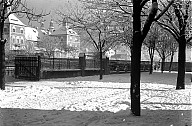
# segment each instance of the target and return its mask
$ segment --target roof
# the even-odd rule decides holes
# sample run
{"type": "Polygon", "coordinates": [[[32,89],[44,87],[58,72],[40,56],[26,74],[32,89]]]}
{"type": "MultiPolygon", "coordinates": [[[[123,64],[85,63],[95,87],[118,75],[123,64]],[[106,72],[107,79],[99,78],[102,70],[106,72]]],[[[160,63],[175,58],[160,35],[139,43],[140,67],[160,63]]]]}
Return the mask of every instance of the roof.
{"type": "Polygon", "coordinates": [[[22,26],[27,26],[25,24],[21,22],[22,21],[13,14],[8,15],[10,16],[5,20],[5,23],[14,24],[16,24],[22,26]]]}
{"type": "Polygon", "coordinates": [[[74,30],[66,28],[66,26],[63,26],[61,27],[50,34],[50,36],[57,36],[70,35],[79,36],[74,30]]]}
{"type": "Polygon", "coordinates": [[[44,36],[47,35],[48,35],[46,31],[44,30],[37,29],[38,33],[38,36],[37,41],[41,41],[44,36]]]}
{"type": "Polygon", "coordinates": [[[53,32],[53,33],[50,34],[50,36],[58,36],[67,35],[67,28],[64,26],[61,27],[53,32]]]}
{"type": "Polygon", "coordinates": [[[25,36],[27,40],[37,41],[38,37],[38,33],[37,29],[30,27],[25,27],[25,36]]]}
{"type": "Polygon", "coordinates": [[[67,34],[77,36],[79,36],[74,30],[70,29],[68,29],[67,32],[67,34]]]}

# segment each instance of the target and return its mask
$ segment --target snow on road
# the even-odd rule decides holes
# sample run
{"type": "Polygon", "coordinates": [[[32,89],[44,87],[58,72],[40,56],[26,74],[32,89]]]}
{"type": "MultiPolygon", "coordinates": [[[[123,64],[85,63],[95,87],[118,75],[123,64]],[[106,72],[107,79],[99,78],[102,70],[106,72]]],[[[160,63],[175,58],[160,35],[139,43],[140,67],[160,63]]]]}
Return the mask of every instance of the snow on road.
{"type": "MultiPolygon", "coordinates": [[[[93,111],[104,111],[117,112],[123,110],[130,109],[130,83],[117,83],[86,81],[69,82],[43,81],[38,82],[21,82],[16,82],[8,85],[4,91],[0,90],[0,108],[15,108],[30,109],[53,110],[61,110],[63,109],[73,111],[84,111],[88,110],[93,111]],[[22,87],[16,87],[20,85],[22,87]]],[[[185,90],[175,90],[175,86],[171,85],[161,84],[141,83],[141,108],[143,109],[158,110],[156,109],[165,110],[192,110],[191,95],[191,86],[187,85],[185,90]]]]}

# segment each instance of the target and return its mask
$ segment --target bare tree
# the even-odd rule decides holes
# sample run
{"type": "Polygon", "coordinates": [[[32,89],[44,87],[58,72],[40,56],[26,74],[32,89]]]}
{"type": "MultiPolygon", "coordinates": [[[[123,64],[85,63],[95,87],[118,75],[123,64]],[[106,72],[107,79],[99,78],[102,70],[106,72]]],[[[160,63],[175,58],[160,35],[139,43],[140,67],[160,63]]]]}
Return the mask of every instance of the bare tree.
{"type": "MultiPolygon", "coordinates": [[[[130,91],[131,97],[131,110],[134,115],[139,116],[141,112],[139,111],[141,110],[140,105],[140,66],[141,54],[141,50],[142,44],[150,28],[152,23],[154,20],[158,20],[168,9],[173,2],[175,0],[173,0],[165,7],[163,12],[160,13],[156,16],[158,9],[158,4],[157,0],[153,0],[148,4],[151,6],[151,10],[149,11],[145,11],[143,10],[145,5],[146,5],[149,0],[134,0],[132,1],[133,5],[133,40],[131,48],[131,87],[130,91]],[[146,16],[146,18],[140,18],[143,16],[146,16]],[[143,19],[147,19],[146,20],[142,22],[143,19]],[[148,14],[145,13],[148,12],[148,14]]],[[[126,4],[129,2],[124,3],[126,2],[121,3],[116,1],[117,5],[123,13],[128,14],[129,14],[129,12],[128,10],[127,12],[125,7],[130,7],[130,4],[126,4]]]]}
{"type": "Polygon", "coordinates": [[[25,48],[24,53],[30,55],[36,54],[35,53],[35,47],[34,49],[35,45],[34,47],[34,42],[30,40],[27,40],[25,46],[25,48]]]}
{"type": "Polygon", "coordinates": [[[169,72],[173,71],[172,70],[172,66],[173,60],[175,53],[176,51],[177,53],[178,44],[174,38],[172,36],[172,42],[169,44],[171,44],[169,48],[170,50],[170,59],[169,68],[169,72]]]}
{"type": "Polygon", "coordinates": [[[3,37],[4,31],[4,23],[6,19],[7,19],[9,15],[14,13],[21,17],[23,17],[25,15],[29,20],[30,21],[34,20],[35,21],[36,21],[43,16],[47,15],[48,14],[39,13],[41,14],[36,14],[33,9],[28,8],[25,2],[21,0],[1,0],[0,3],[0,41],[1,39],[0,48],[0,72],[0,88],[4,90],[5,88],[5,45],[6,41],[3,37]]]}
{"type": "Polygon", "coordinates": [[[65,52],[69,53],[74,59],[79,53],[79,49],[77,47],[71,46],[67,45],[69,46],[67,46],[63,48],[62,48],[65,52]]]}
{"type": "Polygon", "coordinates": [[[140,109],[141,111],[140,104],[140,68],[141,54],[141,50],[142,44],[151,26],[152,22],[159,19],[168,9],[174,1],[175,0],[171,0],[163,10],[162,12],[161,12],[156,16],[158,9],[158,4],[157,0],[152,0],[149,2],[150,0],[131,0],[133,1],[127,0],[114,0],[110,1],[106,0],[101,1],[97,0],[80,0],[83,1],[93,2],[98,3],[93,7],[98,8],[98,7],[102,9],[110,12],[114,12],[109,14],[113,14],[115,19],[119,19],[125,21],[129,21],[133,20],[133,38],[131,46],[131,87],[130,91],[131,97],[131,110],[134,115],[139,116],[140,116],[140,109]],[[148,8],[144,7],[147,3],[149,6],[148,8]],[[132,19],[130,19],[130,15],[132,15],[132,19]],[[150,10],[146,10],[149,8],[150,8],[150,10]]]}
{"type": "Polygon", "coordinates": [[[150,57],[151,62],[150,67],[149,74],[152,74],[153,70],[153,62],[155,50],[156,44],[158,41],[159,34],[159,30],[158,26],[154,24],[152,28],[150,30],[146,38],[145,39],[143,44],[148,48],[148,52],[150,57]]]}
{"type": "MultiPolygon", "coordinates": [[[[131,87],[130,91],[131,97],[131,110],[134,115],[139,116],[140,116],[141,112],[139,111],[141,110],[140,105],[140,66],[141,54],[141,50],[142,44],[150,28],[152,23],[154,20],[158,20],[168,9],[173,2],[174,0],[171,1],[164,9],[164,11],[163,11],[156,16],[158,9],[158,4],[157,0],[152,0],[149,4],[151,7],[151,9],[148,14],[145,14],[143,15],[148,17],[146,19],[142,24],[141,19],[143,20],[143,18],[141,18],[143,14],[143,9],[145,4],[150,0],[134,0],[132,1],[133,5],[133,39],[131,59],[131,87]]],[[[128,13],[124,8],[123,10],[123,8],[125,4],[118,3],[119,8],[128,13]]]]}
{"type": "Polygon", "coordinates": [[[93,2],[95,1],[91,1],[87,0],[89,1],[81,1],[83,5],[84,6],[80,8],[82,9],[71,10],[67,14],[66,12],[62,12],[62,10],[57,10],[56,13],[62,18],[67,18],[68,22],[70,22],[72,28],[80,29],[84,30],[89,37],[89,41],[93,43],[93,45],[98,52],[99,52],[100,62],[100,79],[104,78],[103,77],[103,73],[102,58],[103,53],[108,50],[109,46],[113,45],[111,43],[115,41],[111,38],[115,38],[114,35],[116,34],[115,30],[116,30],[115,26],[116,26],[115,22],[114,22],[111,20],[113,15],[112,11],[99,9],[100,8],[94,7],[98,5],[93,2]]]}
{"type": "MultiPolygon", "coordinates": [[[[178,43],[179,52],[178,53],[178,71],[177,80],[176,89],[184,89],[185,87],[185,70],[186,52],[186,47],[187,43],[189,43],[192,38],[192,36],[191,36],[187,38],[186,30],[189,25],[188,24],[191,20],[191,1],[189,0],[183,0],[185,1],[180,0],[176,0],[170,9],[167,11],[162,19],[156,22],[163,28],[168,31],[173,35],[175,39],[178,43]]],[[[161,1],[162,6],[164,7],[165,5],[165,1],[161,1]]]]}
{"type": "Polygon", "coordinates": [[[167,57],[168,58],[170,55],[171,57],[172,52],[171,47],[172,49],[172,43],[174,42],[171,35],[167,32],[165,30],[161,29],[161,30],[159,33],[158,43],[157,41],[155,48],[159,55],[161,59],[161,72],[163,73],[165,65],[165,61],[167,57]]]}
{"type": "Polygon", "coordinates": [[[59,38],[46,35],[45,35],[39,43],[39,47],[43,49],[46,54],[49,58],[54,57],[55,50],[59,48],[60,46],[61,41],[60,40],[59,38]]]}

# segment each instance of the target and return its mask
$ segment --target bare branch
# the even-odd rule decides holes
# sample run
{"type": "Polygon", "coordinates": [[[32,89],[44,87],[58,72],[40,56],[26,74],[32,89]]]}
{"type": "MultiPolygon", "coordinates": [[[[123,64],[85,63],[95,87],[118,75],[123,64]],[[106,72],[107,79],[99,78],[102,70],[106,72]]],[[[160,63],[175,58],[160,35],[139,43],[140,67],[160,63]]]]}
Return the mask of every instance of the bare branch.
{"type": "Polygon", "coordinates": [[[149,1],[151,0],[142,0],[141,4],[140,5],[140,6],[142,9],[144,5],[149,1]]]}
{"type": "Polygon", "coordinates": [[[192,36],[187,39],[187,43],[188,43],[192,40],[192,36]]]}
{"type": "Polygon", "coordinates": [[[156,22],[164,29],[170,32],[178,42],[179,39],[179,33],[178,33],[168,25],[165,24],[159,21],[156,22]]]}
{"type": "Polygon", "coordinates": [[[162,10],[161,13],[159,15],[158,14],[154,20],[157,21],[169,8],[174,2],[176,0],[171,0],[167,6],[168,7],[164,8],[163,12],[162,10]]]}
{"type": "Polygon", "coordinates": [[[154,20],[154,18],[156,14],[158,9],[158,5],[157,2],[153,2],[152,5],[151,11],[150,12],[148,18],[147,18],[145,23],[144,26],[142,33],[143,40],[145,38],[149,30],[151,25],[154,20]]]}
{"type": "Polygon", "coordinates": [[[121,5],[117,2],[116,1],[117,6],[126,14],[133,14],[131,13],[126,11],[126,10],[121,7],[122,6],[124,5],[121,5]]]}

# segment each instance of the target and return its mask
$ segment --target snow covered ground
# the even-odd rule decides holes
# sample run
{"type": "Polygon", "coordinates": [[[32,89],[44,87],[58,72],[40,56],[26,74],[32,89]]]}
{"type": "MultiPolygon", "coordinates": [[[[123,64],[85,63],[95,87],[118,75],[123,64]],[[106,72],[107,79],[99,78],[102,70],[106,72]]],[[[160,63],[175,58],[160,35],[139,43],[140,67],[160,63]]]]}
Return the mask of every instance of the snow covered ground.
{"type": "MultiPolygon", "coordinates": [[[[135,117],[127,118],[126,113],[121,121],[122,123],[113,122],[116,119],[111,119],[112,115],[108,115],[104,117],[104,112],[116,114],[130,110],[130,83],[116,83],[108,82],[86,81],[67,82],[47,81],[40,81],[38,82],[15,82],[7,85],[4,91],[0,90],[0,121],[2,122],[0,126],[9,126],[17,124],[19,126],[43,125],[48,126],[54,125],[59,126],[61,125],[68,126],[69,124],[64,125],[64,123],[50,123],[51,120],[44,121],[40,120],[36,121],[36,123],[30,123],[26,121],[23,121],[23,117],[17,120],[15,117],[10,117],[8,114],[15,110],[38,110],[42,112],[47,111],[55,111],[82,112],[103,112],[102,119],[94,118],[87,124],[84,126],[92,126],[94,121],[94,126],[98,125],[102,126],[109,125],[120,126],[127,125],[128,122],[134,126],[138,125],[138,126],[146,124],[146,125],[162,125],[161,119],[159,119],[159,124],[158,121],[149,121],[147,124],[144,117],[152,116],[150,117],[156,116],[148,113],[147,116],[142,116],[143,120],[135,117]],[[111,122],[104,125],[105,124],[100,121],[104,119],[111,122]],[[136,123],[130,123],[130,119],[133,119],[131,120],[136,123]]],[[[151,111],[155,110],[156,115],[165,115],[165,112],[169,112],[168,118],[171,118],[170,112],[177,112],[175,113],[171,113],[173,117],[178,111],[182,112],[177,116],[172,118],[177,122],[177,118],[181,119],[183,123],[175,123],[170,122],[164,124],[170,126],[174,124],[180,126],[181,124],[184,126],[191,126],[191,118],[192,100],[191,93],[192,89],[190,85],[186,85],[186,90],[175,90],[175,86],[171,85],[163,84],[145,83],[141,83],[141,109],[144,111],[151,111]],[[182,119],[180,117],[184,116],[182,119]],[[161,112],[166,111],[163,113],[161,112]]],[[[72,126],[81,125],[74,121],[78,118],[76,116],[72,122],[71,117],[68,120],[72,126]]],[[[33,119],[35,115],[30,118],[28,117],[29,113],[25,115],[29,120],[33,119]]],[[[43,117],[48,115],[51,116],[47,112],[43,117]]],[[[64,116],[59,118],[63,120],[64,116]]],[[[91,113],[87,118],[91,117],[91,113]]],[[[83,118],[86,115],[82,115],[83,118]]],[[[118,120],[120,117],[118,115],[118,120]]]]}

